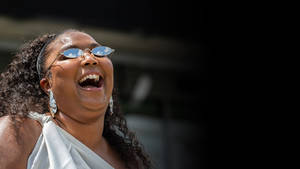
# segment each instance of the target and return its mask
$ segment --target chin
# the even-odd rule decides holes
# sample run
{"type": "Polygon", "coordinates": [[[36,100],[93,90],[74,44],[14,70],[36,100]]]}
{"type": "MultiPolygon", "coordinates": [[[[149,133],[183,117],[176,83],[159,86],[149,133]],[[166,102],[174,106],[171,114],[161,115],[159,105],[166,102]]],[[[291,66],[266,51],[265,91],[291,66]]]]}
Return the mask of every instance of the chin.
{"type": "Polygon", "coordinates": [[[106,110],[107,106],[107,103],[106,102],[92,101],[86,101],[82,102],[83,107],[89,110],[96,111],[100,111],[104,109],[106,110]]]}

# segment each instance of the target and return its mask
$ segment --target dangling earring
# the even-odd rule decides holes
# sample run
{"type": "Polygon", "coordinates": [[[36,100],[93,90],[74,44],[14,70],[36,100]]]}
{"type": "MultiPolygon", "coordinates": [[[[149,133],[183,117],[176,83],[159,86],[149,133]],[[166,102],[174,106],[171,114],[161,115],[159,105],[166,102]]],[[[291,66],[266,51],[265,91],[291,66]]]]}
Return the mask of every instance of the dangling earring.
{"type": "Polygon", "coordinates": [[[50,89],[49,94],[50,95],[49,98],[50,96],[49,102],[50,108],[50,112],[53,118],[54,116],[57,111],[57,107],[56,102],[53,95],[53,93],[50,89]]]}
{"type": "Polygon", "coordinates": [[[110,115],[114,114],[113,113],[113,100],[112,95],[109,102],[110,111],[110,115]]]}

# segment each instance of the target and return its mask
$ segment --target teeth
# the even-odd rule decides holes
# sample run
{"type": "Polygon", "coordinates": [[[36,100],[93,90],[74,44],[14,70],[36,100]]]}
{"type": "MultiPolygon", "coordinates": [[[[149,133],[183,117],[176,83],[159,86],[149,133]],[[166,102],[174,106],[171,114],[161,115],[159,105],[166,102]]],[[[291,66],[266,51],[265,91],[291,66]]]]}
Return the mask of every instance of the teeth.
{"type": "Polygon", "coordinates": [[[94,79],[95,81],[99,81],[99,75],[92,74],[87,76],[86,76],[82,78],[79,82],[81,83],[87,79],[94,79]]]}

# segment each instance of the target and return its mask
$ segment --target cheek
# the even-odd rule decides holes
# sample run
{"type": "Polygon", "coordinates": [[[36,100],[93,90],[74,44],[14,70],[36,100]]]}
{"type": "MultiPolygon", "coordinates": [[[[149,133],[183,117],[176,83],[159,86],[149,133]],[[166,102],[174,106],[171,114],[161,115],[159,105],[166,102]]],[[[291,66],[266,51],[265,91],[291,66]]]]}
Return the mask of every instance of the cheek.
{"type": "Polygon", "coordinates": [[[113,65],[110,59],[106,59],[105,61],[100,62],[101,66],[102,67],[104,72],[105,72],[105,78],[109,79],[108,80],[108,83],[110,83],[109,85],[113,87],[114,76],[114,72],[113,65]]]}
{"type": "Polygon", "coordinates": [[[58,107],[62,108],[67,107],[72,107],[73,105],[69,103],[75,102],[76,94],[74,91],[76,87],[75,79],[78,68],[78,64],[75,62],[67,62],[65,61],[55,65],[51,68],[52,76],[52,89],[56,97],[55,99],[58,106],[58,107]],[[63,103],[63,105],[60,104],[63,103]]]}
{"type": "Polygon", "coordinates": [[[51,68],[52,72],[53,86],[56,87],[64,87],[71,84],[74,84],[79,64],[79,62],[66,60],[67,61],[63,61],[58,64],[53,65],[52,70],[51,68]]]}
{"type": "Polygon", "coordinates": [[[102,62],[103,66],[103,68],[104,66],[107,72],[107,74],[111,75],[113,78],[113,65],[110,59],[108,59],[104,62],[102,62]]]}

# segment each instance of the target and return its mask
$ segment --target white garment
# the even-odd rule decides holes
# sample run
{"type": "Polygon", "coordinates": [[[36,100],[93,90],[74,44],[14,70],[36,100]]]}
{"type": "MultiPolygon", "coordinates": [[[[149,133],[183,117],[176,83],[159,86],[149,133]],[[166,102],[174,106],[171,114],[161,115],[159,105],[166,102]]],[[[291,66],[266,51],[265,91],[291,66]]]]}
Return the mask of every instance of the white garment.
{"type": "Polygon", "coordinates": [[[114,168],[94,152],[74,137],[64,130],[58,126],[53,122],[51,117],[43,114],[39,114],[35,112],[30,112],[28,116],[33,119],[39,121],[43,127],[42,131],[36,144],[31,154],[28,159],[27,169],[112,169],[114,168]]]}

